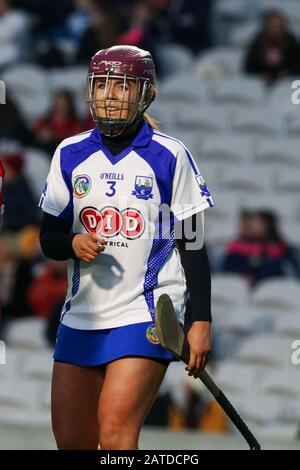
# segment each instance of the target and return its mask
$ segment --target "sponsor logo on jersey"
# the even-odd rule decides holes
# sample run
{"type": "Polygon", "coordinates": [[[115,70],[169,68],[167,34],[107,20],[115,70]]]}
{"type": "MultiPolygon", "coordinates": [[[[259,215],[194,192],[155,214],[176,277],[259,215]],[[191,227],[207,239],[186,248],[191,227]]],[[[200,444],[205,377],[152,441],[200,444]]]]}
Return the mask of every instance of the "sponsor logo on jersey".
{"type": "Polygon", "coordinates": [[[120,173],[112,173],[104,172],[100,174],[100,179],[111,180],[120,180],[120,181],[124,180],[124,174],[120,173]]]}
{"type": "Polygon", "coordinates": [[[75,177],[74,184],[74,196],[77,198],[82,198],[86,196],[89,192],[91,188],[91,179],[86,175],[79,175],[75,177]]]}
{"type": "Polygon", "coordinates": [[[195,177],[198,185],[199,185],[201,192],[201,196],[208,197],[212,196],[211,195],[211,194],[204,179],[202,175],[201,176],[200,174],[195,177]]]}
{"type": "Polygon", "coordinates": [[[123,247],[127,248],[129,247],[128,243],[124,242],[114,241],[107,241],[106,244],[106,246],[118,247],[125,248],[123,247]]]}
{"type": "Polygon", "coordinates": [[[129,240],[140,238],[144,232],[146,223],[143,216],[136,208],[127,208],[121,211],[119,209],[112,206],[105,206],[100,211],[94,207],[86,207],[81,210],[79,218],[81,222],[87,231],[88,232],[96,233],[106,238],[114,237],[120,234],[120,235],[129,240]]]}
{"type": "Polygon", "coordinates": [[[79,217],[81,222],[87,231],[87,232],[92,233],[100,233],[102,228],[103,220],[102,215],[96,208],[92,207],[86,207],[82,209],[82,210],[79,217]]]}
{"type": "Polygon", "coordinates": [[[153,344],[159,344],[159,340],[157,336],[155,325],[156,324],[152,324],[148,326],[146,332],[146,336],[149,342],[150,342],[153,344]]]}
{"type": "Polygon", "coordinates": [[[132,195],[135,195],[138,199],[142,199],[147,200],[150,198],[153,198],[153,194],[152,192],[153,186],[153,182],[152,177],[142,176],[136,176],[135,181],[135,190],[132,191],[132,195]]]}

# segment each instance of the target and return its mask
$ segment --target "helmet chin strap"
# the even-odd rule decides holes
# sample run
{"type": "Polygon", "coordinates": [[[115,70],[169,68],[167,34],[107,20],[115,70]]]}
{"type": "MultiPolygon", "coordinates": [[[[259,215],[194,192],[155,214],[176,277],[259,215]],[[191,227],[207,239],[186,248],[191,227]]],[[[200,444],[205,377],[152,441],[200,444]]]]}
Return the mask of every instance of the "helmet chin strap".
{"type": "Polygon", "coordinates": [[[135,117],[129,122],[124,119],[115,119],[97,118],[95,122],[103,134],[110,137],[116,137],[121,135],[125,133],[125,132],[133,127],[142,120],[142,115],[138,112],[135,117]]]}

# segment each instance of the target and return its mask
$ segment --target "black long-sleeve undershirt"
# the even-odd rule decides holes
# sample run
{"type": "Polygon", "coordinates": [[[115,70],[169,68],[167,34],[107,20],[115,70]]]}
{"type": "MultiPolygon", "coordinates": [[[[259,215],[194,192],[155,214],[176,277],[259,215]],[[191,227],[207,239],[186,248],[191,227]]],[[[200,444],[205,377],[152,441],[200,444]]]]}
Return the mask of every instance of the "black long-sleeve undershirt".
{"type": "MultiPolygon", "coordinates": [[[[201,249],[190,250],[186,249],[186,244],[192,242],[184,236],[183,226],[181,228],[182,238],[176,240],[176,244],[180,253],[181,261],[185,274],[187,287],[189,294],[189,308],[187,311],[189,322],[200,321],[212,321],[211,310],[211,277],[209,261],[205,245],[205,242],[201,249]]],[[[180,223],[183,224],[186,222],[191,223],[193,227],[197,227],[196,223],[197,213],[190,218],[180,223]]]]}
{"type": "MultiPolygon", "coordinates": [[[[181,261],[185,274],[188,292],[189,292],[189,304],[188,319],[190,322],[199,321],[211,321],[211,280],[209,263],[205,245],[201,249],[191,250],[186,250],[186,243],[191,242],[184,235],[185,232],[182,227],[181,233],[183,234],[181,239],[176,239],[176,244],[180,253],[181,261]]],[[[57,260],[66,260],[70,258],[76,258],[72,245],[73,238],[76,234],[71,232],[72,223],[43,212],[43,216],[40,233],[40,241],[43,252],[49,258],[57,260]]],[[[194,228],[196,225],[196,215],[193,215],[190,222],[186,219],[194,228]]],[[[185,224],[182,220],[181,224],[185,224]]]]}
{"type": "Polygon", "coordinates": [[[76,234],[71,232],[72,222],[69,222],[44,212],[43,214],[40,232],[40,242],[43,253],[49,258],[56,260],[61,261],[76,257],[72,247],[72,241],[76,234]]]}

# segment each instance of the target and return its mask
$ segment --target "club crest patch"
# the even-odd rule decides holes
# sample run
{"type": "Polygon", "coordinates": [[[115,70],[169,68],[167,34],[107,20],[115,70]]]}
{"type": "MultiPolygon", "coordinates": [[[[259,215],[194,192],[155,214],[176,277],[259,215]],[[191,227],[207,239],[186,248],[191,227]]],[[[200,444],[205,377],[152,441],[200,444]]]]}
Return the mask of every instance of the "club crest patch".
{"type": "Polygon", "coordinates": [[[152,177],[142,176],[136,176],[135,181],[135,190],[132,191],[132,195],[135,195],[138,199],[142,199],[147,200],[154,197],[152,191],[153,187],[153,182],[152,177]]]}
{"type": "Polygon", "coordinates": [[[82,198],[86,196],[89,192],[91,188],[91,180],[89,176],[85,175],[79,175],[75,177],[74,184],[74,197],[78,198],[82,198]]]}
{"type": "Polygon", "coordinates": [[[153,344],[159,344],[159,340],[157,336],[155,325],[156,324],[153,324],[148,326],[146,332],[146,336],[149,342],[150,342],[153,344]]]}

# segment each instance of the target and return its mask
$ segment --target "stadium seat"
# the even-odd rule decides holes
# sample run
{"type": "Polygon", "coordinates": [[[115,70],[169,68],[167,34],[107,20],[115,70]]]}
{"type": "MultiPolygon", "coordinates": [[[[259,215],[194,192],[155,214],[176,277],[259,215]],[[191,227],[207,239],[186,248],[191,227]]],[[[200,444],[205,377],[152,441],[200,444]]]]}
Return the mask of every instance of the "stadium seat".
{"type": "Polygon", "coordinates": [[[299,234],[300,232],[300,219],[298,220],[287,221],[285,224],[283,224],[281,228],[281,232],[287,242],[293,246],[298,248],[299,250],[300,248],[299,234]]]}
{"type": "Polygon", "coordinates": [[[45,183],[50,167],[50,162],[51,158],[48,154],[38,149],[32,148],[27,148],[25,151],[25,166],[24,170],[27,178],[31,183],[31,188],[34,194],[36,200],[40,200],[39,199],[44,188],[45,183]]]}
{"type": "Polygon", "coordinates": [[[215,133],[224,132],[228,125],[228,115],[226,111],[220,107],[210,106],[200,106],[194,105],[193,108],[188,109],[186,108],[182,109],[182,111],[177,114],[176,119],[176,123],[179,128],[186,129],[193,129],[198,132],[205,133],[215,133]]]}
{"type": "Polygon", "coordinates": [[[286,315],[276,317],[274,321],[274,330],[278,334],[292,338],[300,338],[300,320],[299,309],[295,308],[294,313],[284,314],[286,315]]]}
{"type": "Polygon", "coordinates": [[[45,321],[44,319],[34,318],[26,318],[22,319],[18,319],[11,321],[8,328],[7,335],[6,339],[8,346],[15,348],[20,348],[32,350],[39,350],[44,349],[44,351],[47,346],[45,338],[44,340],[45,321]]]}
{"type": "Polygon", "coordinates": [[[228,241],[234,238],[236,234],[236,230],[231,218],[226,220],[226,212],[221,212],[222,219],[218,220],[217,212],[215,217],[209,217],[209,212],[212,213],[216,206],[212,210],[206,211],[207,215],[205,217],[205,232],[207,240],[209,240],[209,245],[213,247],[217,246],[221,246],[223,249],[227,245],[228,241]]]}
{"type": "Polygon", "coordinates": [[[280,222],[285,223],[289,223],[294,222],[297,217],[297,208],[296,201],[294,201],[290,194],[286,195],[281,193],[273,191],[269,191],[268,193],[258,194],[260,195],[253,194],[247,201],[243,201],[243,206],[245,209],[256,210],[269,210],[273,212],[280,217],[280,222]]]}
{"type": "Polygon", "coordinates": [[[84,66],[70,66],[70,67],[55,69],[51,70],[49,74],[49,87],[51,95],[61,90],[69,90],[73,95],[76,108],[80,115],[85,116],[89,112],[88,107],[86,103],[87,96],[86,91],[87,83],[86,79],[87,75],[87,68],[84,66]]]}
{"type": "Polygon", "coordinates": [[[219,162],[225,165],[229,162],[241,164],[248,161],[251,157],[251,147],[249,139],[245,137],[235,136],[228,134],[226,135],[216,135],[208,137],[202,141],[201,150],[201,154],[203,155],[203,159],[212,162],[219,162]]]}
{"type": "Polygon", "coordinates": [[[38,118],[44,116],[49,111],[50,103],[49,84],[46,72],[41,68],[35,65],[16,65],[3,72],[2,78],[8,85],[8,91],[19,107],[21,112],[28,123],[31,124],[38,118]]]}
{"type": "Polygon", "coordinates": [[[284,366],[290,363],[291,351],[291,345],[289,340],[273,334],[262,334],[257,336],[246,339],[241,345],[236,355],[236,358],[246,363],[256,365],[262,367],[275,367],[284,366]]]}
{"type": "Polygon", "coordinates": [[[251,304],[258,308],[271,308],[274,313],[278,312],[278,315],[282,315],[290,311],[293,312],[300,304],[300,282],[294,279],[282,278],[274,278],[262,282],[255,288],[251,294],[250,299],[251,304]]]}
{"type": "Polygon", "coordinates": [[[241,70],[241,64],[243,53],[243,51],[225,47],[216,47],[203,52],[197,59],[193,70],[196,75],[203,79],[220,79],[227,77],[237,76],[241,70]]]}
{"type": "Polygon", "coordinates": [[[50,382],[52,372],[53,364],[53,359],[52,357],[53,353],[52,349],[43,351],[39,351],[38,356],[36,353],[32,353],[27,359],[26,363],[24,365],[23,370],[24,376],[28,377],[28,379],[44,380],[50,382]]]}
{"type": "Polygon", "coordinates": [[[232,130],[241,134],[257,137],[258,136],[274,136],[282,134],[284,129],[283,120],[283,116],[278,113],[270,113],[269,109],[265,107],[261,108],[257,108],[243,109],[237,108],[233,114],[232,121],[232,130]]]}
{"type": "Polygon", "coordinates": [[[255,367],[246,365],[237,361],[231,360],[227,360],[223,361],[220,361],[212,375],[215,381],[221,389],[224,389],[225,393],[236,395],[237,393],[242,394],[252,391],[253,393],[257,389],[257,385],[256,378],[257,373],[255,367]]]}
{"type": "Polygon", "coordinates": [[[298,195],[299,197],[300,189],[300,158],[299,160],[299,171],[296,171],[290,168],[286,168],[285,172],[281,172],[279,177],[278,178],[278,186],[279,190],[286,194],[290,193],[294,193],[298,195]]]}
{"type": "Polygon", "coordinates": [[[249,421],[259,424],[268,424],[266,423],[274,424],[279,421],[281,417],[282,409],[280,406],[280,398],[272,396],[261,395],[250,393],[242,395],[241,400],[239,404],[239,411],[247,423],[249,419],[249,421]]]}
{"type": "MultiPolygon", "coordinates": [[[[279,450],[284,447],[284,442],[289,444],[298,440],[299,432],[299,427],[298,423],[285,423],[281,422],[275,423],[269,424],[271,423],[264,424],[266,423],[255,424],[249,423],[253,432],[257,435],[259,439],[265,442],[269,442],[273,443],[270,449],[274,449],[279,450]]],[[[264,448],[268,448],[268,443],[262,447],[264,448]]],[[[298,444],[293,444],[296,446],[298,444]]]]}
{"type": "MultiPolygon", "coordinates": [[[[39,433],[41,428],[51,429],[51,415],[49,410],[38,409],[34,408],[33,409],[29,408],[22,409],[6,407],[2,407],[0,404],[0,425],[4,426],[17,427],[23,429],[25,433],[30,431],[28,430],[37,429],[39,433]]],[[[23,441],[27,439],[23,434],[23,441]]],[[[15,443],[13,448],[15,450],[15,443]]]]}
{"type": "Polygon", "coordinates": [[[271,176],[272,173],[266,169],[262,169],[258,172],[254,165],[248,164],[232,166],[229,171],[223,173],[222,183],[222,187],[228,192],[233,192],[241,197],[247,193],[247,197],[252,194],[268,192],[271,188],[272,179],[271,176]]]}
{"type": "Polygon", "coordinates": [[[266,138],[258,140],[255,152],[255,157],[257,160],[258,164],[265,162],[267,164],[276,164],[281,166],[279,167],[295,166],[299,166],[299,153],[300,139],[283,138],[279,139],[270,139],[266,138]]]}
{"type": "Polygon", "coordinates": [[[78,66],[74,67],[69,67],[65,68],[53,69],[49,72],[49,85],[51,93],[58,91],[62,89],[67,89],[74,93],[75,97],[79,97],[82,92],[86,86],[86,82],[87,70],[85,66],[78,66]]]}
{"type": "Polygon", "coordinates": [[[242,278],[240,276],[228,274],[216,274],[212,276],[212,299],[213,309],[225,312],[229,310],[238,308],[240,306],[248,304],[249,288],[247,282],[242,278]]]}
{"type": "Polygon", "coordinates": [[[245,49],[251,42],[257,34],[260,28],[259,21],[254,20],[252,21],[248,21],[243,24],[239,24],[232,29],[229,35],[227,43],[230,47],[235,47],[240,48],[244,51],[245,49]]]}
{"type": "Polygon", "coordinates": [[[0,391],[0,406],[2,407],[6,406],[12,408],[23,409],[30,408],[34,408],[38,400],[38,396],[40,388],[36,382],[32,381],[27,381],[21,378],[14,377],[13,379],[7,380],[1,384],[0,391]]]}
{"type": "Polygon", "coordinates": [[[205,82],[201,81],[199,77],[192,75],[188,75],[184,74],[180,74],[169,77],[160,84],[159,93],[159,98],[163,104],[165,101],[171,101],[174,103],[183,102],[186,104],[190,103],[194,105],[198,104],[203,103],[208,100],[209,92],[209,86],[205,82]]]}
{"type": "Polygon", "coordinates": [[[244,0],[220,0],[216,3],[214,12],[218,17],[225,18],[234,19],[237,21],[241,21],[246,20],[255,13],[257,9],[257,5],[253,2],[250,3],[244,0]]]}
{"type": "Polygon", "coordinates": [[[158,46],[156,51],[159,62],[161,69],[162,76],[173,75],[184,72],[192,68],[192,54],[190,50],[182,46],[174,44],[166,44],[158,46]]]}
{"type": "Polygon", "coordinates": [[[240,307],[233,310],[229,310],[226,314],[226,318],[221,327],[220,328],[221,333],[227,333],[239,335],[241,337],[245,337],[251,335],[255,330],[255,320],[256,320],[253,316],[249,311],[250,309],[244,307],[240,307]]]}
{"type": "MultiPolygon", "coordinates": [[[[268,373],[267,371],[265,376],[261,378],[260,387],[263,393],[265,393],[267,396],[274,395],[281,397],[284,396],[292,398],[296,398],[300,396],[300,376],[296,366],[294,370],[290,369],[286,369],[270,370],[268,373]]],[[[300,412],[300,408],[298,404],[298,409],[300,412]]],[[[297,417],[300,419],[300,416],[297,417]]]]}
{"type": "Polygon", "coordinates": [[[216,83],[212,95],[213,101],[218,104],[225,104],[249,106],[255,106],[262,105],[265,100],[265,88],[262,82],[258,79],[240,75],[239,77],[229,78],[216,83]]]}

